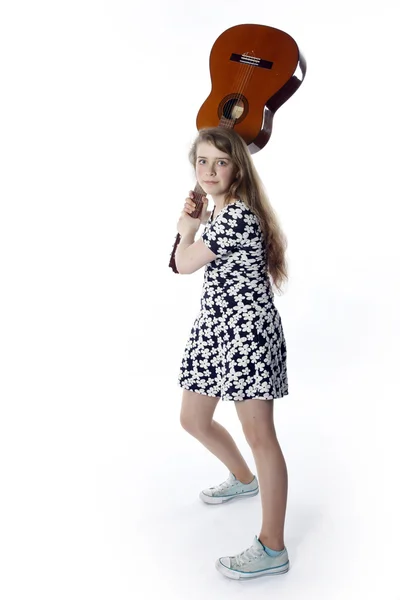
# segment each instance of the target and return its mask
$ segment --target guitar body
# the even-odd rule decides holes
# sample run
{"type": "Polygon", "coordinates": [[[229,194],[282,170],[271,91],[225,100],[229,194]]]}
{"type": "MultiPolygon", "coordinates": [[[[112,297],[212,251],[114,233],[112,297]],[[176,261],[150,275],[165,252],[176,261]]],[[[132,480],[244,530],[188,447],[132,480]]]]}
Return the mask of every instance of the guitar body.
{"type": "Polygon", "coordinates": [[[244,24],[232,27],[221,34],[213,45],[210,55],[210,71],[212,86],[211,92],[199,110],[196,121],[197,129],[220,126],[233,127],[246,142],[252,155],[263,148],[271,136],[274,112],[300,87],[306,72],[306,62],[293,38],[281,30],[267,26],[252,24],[244,24]]]}

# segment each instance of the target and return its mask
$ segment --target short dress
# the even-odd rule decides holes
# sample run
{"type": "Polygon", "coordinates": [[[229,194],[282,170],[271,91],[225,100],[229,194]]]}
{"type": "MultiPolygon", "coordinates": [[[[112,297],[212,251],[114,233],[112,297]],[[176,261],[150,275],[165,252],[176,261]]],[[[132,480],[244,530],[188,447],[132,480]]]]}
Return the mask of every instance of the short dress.
{"type": "Polygon", "coordinates": [[[200,394],[219,398],[224,401],[243,401],[249,399],[274,399],[288,395],[287,363],[287,349],[280,316],[274,304],[274,296],[269,278],[265,271],[265,243],[258,218],[242,199],[237,199],[222,209],[214,221],[211,215],[201,236],[205,245],[218,256],[205,267],[200,309],[192,327],[184,352],[177,381],[180,387],[200,394]]]}

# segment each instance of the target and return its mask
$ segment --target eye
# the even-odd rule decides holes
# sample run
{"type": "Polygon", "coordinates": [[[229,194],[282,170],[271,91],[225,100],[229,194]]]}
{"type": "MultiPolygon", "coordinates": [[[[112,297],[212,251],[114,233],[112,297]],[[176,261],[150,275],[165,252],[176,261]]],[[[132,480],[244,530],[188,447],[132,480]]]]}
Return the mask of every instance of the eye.
{"type": "Polygon", "coordinates": [[[220,160],[219,163],[223,166],[224,166],[228,163],[224,160],[220,160]]]}
{"type": "Polygon", "coordinates": [[[198,159],[198,164],[203,164],[205,161],[205,159],[198,159]]]}

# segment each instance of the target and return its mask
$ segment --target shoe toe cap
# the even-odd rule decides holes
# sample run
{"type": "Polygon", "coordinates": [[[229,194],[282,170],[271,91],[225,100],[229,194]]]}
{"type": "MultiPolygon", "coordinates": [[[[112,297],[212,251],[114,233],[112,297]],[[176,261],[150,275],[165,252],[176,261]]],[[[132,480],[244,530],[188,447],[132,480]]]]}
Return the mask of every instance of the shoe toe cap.
{"type": "Polygon", "coordinates": [[[230,568],[231,566],[231,562],[229,557],[223,557],[219,559],[219,562],[225,567],[230,568]]]}

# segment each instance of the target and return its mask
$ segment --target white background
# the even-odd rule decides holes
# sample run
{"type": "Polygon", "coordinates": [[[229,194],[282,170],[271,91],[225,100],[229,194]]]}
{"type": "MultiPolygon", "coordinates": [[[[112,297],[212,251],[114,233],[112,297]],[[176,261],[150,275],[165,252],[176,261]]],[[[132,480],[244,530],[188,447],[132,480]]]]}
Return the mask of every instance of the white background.
{"type": "MultiPolygon", "coordinates": [[[[397,1],[292,1],[150,2],[82,0],[26,2],[6,0],[0,6],[1,215],[0,219],[1,351],[0,593],[3,599],[69,599],[236,598],[245,593],[257,598],[311,599],[400,598],[396,567],[398,547],[398,429],[399,249],[398,240],[399,40],[397,1]],[[220,507],[202,505],[198,492],[227,478],[227,469],[179,425],[181,391],[176,381],[184,347],[199,307],[203,269],[190,276],[176,276],[168,266],[183,200],[195,182],[186,154],[195,135],[196,113],[210,91],[209,54],[215,39],[226,29],[239,23],[258,23],[280,28],[294,37],[308,61],[305,83],[276,113],[271,141],[254,159],[288,239],[289,283],[283,296],[276,296],[288,346],[289,396],[275,402],[276,427],[289,470],[289,494],[285,538],[293,568],[285,577],[234,583],[214,570],[215,559],[248,548],[261,526],[261,497],[220,507]]],[[[232,403],[219,403],[215,416],[233,435],[252,469],[256,468],[232,403]]]]}

